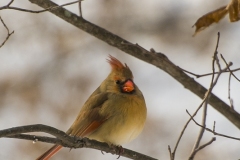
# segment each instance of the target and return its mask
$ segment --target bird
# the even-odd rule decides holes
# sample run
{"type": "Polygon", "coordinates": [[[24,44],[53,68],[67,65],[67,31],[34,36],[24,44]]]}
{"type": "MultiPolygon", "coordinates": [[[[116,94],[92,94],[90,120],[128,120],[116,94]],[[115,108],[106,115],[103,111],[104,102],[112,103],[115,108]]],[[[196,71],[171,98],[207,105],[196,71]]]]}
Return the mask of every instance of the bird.
{"type": "MultiPolygon", "coordinates": [[[[71,136],[81,137],[85,137],[99,141],[108,143],[110,145],[120,146],[131,141],[137,137],[142,131],[144,127],[147,115],[147,110],[145,101],[144,97],[142,93],[133,80],[133,76],[132,72],[125,62],[123,65],[119,60],[114,57],[110,55],[107,60],[111,67],[111,71],[107,77],[100,85],[90,96],[81,108],[79,113],[77,117],[71,126],[66,133],[71,136]]],[[[47,160],[51,158],[55,153],[59,151],[62,147],[61,145],[54,145],[54,146],[41,155],[37,160],[47,160]]]]}

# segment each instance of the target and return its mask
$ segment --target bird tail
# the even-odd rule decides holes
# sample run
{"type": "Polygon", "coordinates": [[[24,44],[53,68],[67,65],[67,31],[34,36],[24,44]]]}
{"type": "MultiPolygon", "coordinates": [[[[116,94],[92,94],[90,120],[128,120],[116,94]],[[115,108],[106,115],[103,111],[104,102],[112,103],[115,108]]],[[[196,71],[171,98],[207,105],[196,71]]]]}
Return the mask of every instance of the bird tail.
{"type": "Polygon", "coordinates": [[[48,160],[49,159],[63,147],[59,145],[55,145],[52,147],[39,157],[35,160],[48,160]]]}

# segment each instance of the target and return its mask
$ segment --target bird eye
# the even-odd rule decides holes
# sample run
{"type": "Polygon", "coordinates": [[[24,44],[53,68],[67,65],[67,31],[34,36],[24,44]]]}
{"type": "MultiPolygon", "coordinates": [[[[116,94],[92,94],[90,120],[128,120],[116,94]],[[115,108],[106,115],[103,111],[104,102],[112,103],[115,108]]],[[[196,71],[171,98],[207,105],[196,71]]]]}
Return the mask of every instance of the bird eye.
{"type": "Polygon", "coordinates": [[[116,80],[116,82],[115,80],[116,84],[120,84],[120,80],[116,80]]]}

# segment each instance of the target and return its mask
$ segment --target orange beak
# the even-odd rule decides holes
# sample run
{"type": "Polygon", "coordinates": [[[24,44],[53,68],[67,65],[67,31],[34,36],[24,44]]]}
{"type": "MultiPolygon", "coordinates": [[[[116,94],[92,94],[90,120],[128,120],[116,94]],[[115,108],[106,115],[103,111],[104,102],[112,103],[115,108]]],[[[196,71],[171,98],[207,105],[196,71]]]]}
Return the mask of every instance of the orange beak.
{"type": "Polygon", "coordinates": [[[132,81],[131,80],[127,80],[124,84],[123,87],[123,91],[128,92],[132,92],[134,89],[134,85],[132,81]]]}

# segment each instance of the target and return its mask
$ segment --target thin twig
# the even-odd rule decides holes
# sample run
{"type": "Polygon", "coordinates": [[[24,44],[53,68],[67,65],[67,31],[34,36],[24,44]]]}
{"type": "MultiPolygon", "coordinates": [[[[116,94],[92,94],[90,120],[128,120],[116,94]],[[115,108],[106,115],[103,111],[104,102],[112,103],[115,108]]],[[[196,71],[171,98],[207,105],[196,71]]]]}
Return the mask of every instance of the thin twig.
{"type": "MultiPolygon", "coordinates": [[[[189,119],[184,126],[180,134],[176,143],[173,151],[172,154],[173,159],[174,159],[178,146],[185,131],[187,127],[191,120],[191,118],[189,118],[189,119]]],[[[194,113],[193,116],[194,117],[198,112],[206,100],[208,96],[210,93],[208,90],[206,94],[205,95],[205,96],[203,100],[194,113]]]]}
{"type": "MultiPolygon", "coordinates": [[[[234,73],[233,75],[233,73],[225,59],[221,53],[220,55],[221,57],[228,68],[228,70],[232,75],[233,77],[234,75],[235,79],[239,81],[240,83],[240,81],[235,75],[234,73]]],[[[229,62],[229,64],[232,64],[232,62],[229,62]]]]}
{"type": "MultiPolygon", "coordinates": [[[[207,91],[205,94],[205,95],[202,102],[201,103],[194,113],[193,116],[194,117],[198,112],[201,108],[203,104],[204,104],[206,100],[209,97],[210,93],[212,96],[212,93],[211,93],[214,86],[216,85],[217,81],[219,78],[221,73],[227,70],[227,67],[223,69],[224,70],[219,71],[219,73],[216,78],[214,82],[214,75],[213,73],[212,77],[209,89],[207,91]]],[[[175,145],[174,149],[172,153],[172,157],[175,157],[176,151],[182,137],[187,127],[191,120],[191,118],[189,118],[189,119],[186,123],[183,128],[175,145]]],[[[214,53],[214,57],[212,58],[214,58],[212,62],[212,66],[213,72],[214,74],[215,73],[215,69],[214,65],[216,58],[218,46],[220,34],[218,34],[218,37],[216,47],[214,53]]]]}
{"type": "MultiPolygon", "coordinates": [[[[216,45],[213,58],[212,65],[212,73],[215,73],[215,60],[217,64],[219,69],[219,72],[221,72],[221,68],[217,54],[218,54],[218,48],[220,37],[220,32],[218,32],[218,36],[216,45]]],[[[213,83],[215,74],[213,74],[212,77],[209,89],[208,91],[211,92],[214,85],[213,83]]],[[[220,74],[221,73],[217,74],[220,75],[220,74]]]]}
{"type": "Polygon", "coordinates": [[[82,12],[82,8],[81,4],[82,0],[79,0],[79,16],[82,17],[83,17],[82,12]]]}
{"type": "Polygon", "coordinates": [[[209,145],[217,139],[214,137],[210,140],[210,141],[200,146],[196,151],[199,151],[209,145]]]}
{"type": "Polygon", "coordinates": [[[7,5],[8,6],[10,6],[13,2],[15,0],[11,0],[7,5]]]}
{"type": "MultiPolygon", "coordinates": [[[[197,78],[199,78],[207,76],[211,76],[213,73],[200,74],[196,74],[192,72],[186,70],[180,67],[179,67],[181,70],[194,76],[197,78]]],[[[240,70],[240,68],[235,68],[237,69],[233,69],[230,71],[235,72],[240,70]]],[[[227,70],[222,73],[226,73],[231,72],[227,70]]],[[[216,72],[213,74],[217,74],[220,72],[216,72]]],[[[232,66],[232,64],[229,64],[229,66],[232,66]]]]}
{"type": "Polygon", "coordinates": [[[231,81],[231,78],[232,74],[229,74],[228,85],[228,98],[230,103],[230,107],[234,110],[233,99],[231,97],[231,90],[230,92],[231,88],[231,83],[230,85],[231,81]]]}
{"type": "MultiPolygon", "coordinates": [[[[203,129],[205,128],[201,128],[199,132],[199,134],[194,146],[191,153],[189,157],[189,160],[193,160],[195,156],[199,150],[199,146],[203,136],[205,130],[203,129]]],[[[208,100],[207,102],[208,97],[205,102],[204,105],[203,110],[202,125],[205,126],[206,126],[207,110],[208,100]]]]}
{"type": "Polygon", "coordinates": [[[216,121],[214,121],[213,127],[213,131],[215,131],[216,123],[216,121]]]}
{"type": "Polygon", "coordinates": [[[16,7],[12,7],[10,6],[13,2],[15,0],[12,0],[10,3],[2,7],[0,7],[0,10],[6,9],[10,9],[24,12],[35,13],[40,13],[52,10],[59,9],[57,8],[62,7],[74,4],[79,2],[79,0],[63,4],[63,5],[56,6],[47,8],[46,9],[37,11],[25,9],[16,7]]]}
{"type": "Polygon", "coordinates": [[[234,137],[219,133],[215,131],[203,126],[197,122],[194,118],[188,111],[187,109],[186,111],[190,117],[191,119],[191,121],[192,119],[194,123],[200,127],[204,128],[205,130],[214,134],[214,135],[223,137],[236,140],[240,141],[240,138],[238,138],[234,137]]]}
{"type": "Polygon", "coordinates": [[[170,145],[168,145],[168,149],[170,157],[170,160],[174,160],[174,156],[173,158],[174,154],[173,156],[170,145]]]}
{"type": "MultiPolygon", "coordinates": [[[[223,59],[223,60],[225,64],[228,69],[229,73],[230,72],[229,76],[228,85],[228,97],[230,104],[230,106],[233,110],[234,108],[233,101],[230,94],[230,87],[231,79],[231,75],[235,77],[235,79],[239,81],[240,83],[240,81],[235,75],[230,68],[230,67],[227,63],[225,59],[222,54],[220,54],[222,59],[223,59]]],[[[228,63],[232,65],[234,63],[230,62],[228,63]]]]}
{"type": "MultiPolygon", "coordinates": [[[[191,120],[191,117],[186,123],[183,128],[176,143],[175,147],[172,153],[173,157],[175,157],[176,151],[182,137],[187,127],[191,120]]],[[[205,95],[204,99],[203,100],[199,106],[196,110],[193,115],[193,117],[196,116],[196,115],[201,108],[202,106],[205,102],[207,98],[207,96],[208,98],[211,92],[208,92],[212,89],[209,89],[205,95]]],[[[213,87],[214,87],[216,83],[213,82],[212,88],[213,87]]],[[[217,81],[218,79],[220,75],[221,74],[219,74],[216,79],[217,81]]],[[[227,68],[226,68],[222,70],[227,70],[227,68]]]]}
{"type": "Polygon", "coordinates": [[[194,150],[188,159],[189,160],[193,160],[197,152],[209,145],[214,141],[217,139],[214,137],[210,140],[210,141],[202,145],[194,150]]]}
{"type": "Polygon", "coordinates": [[[13,30],[10,34],[10,32],[7,26],[4,22],[2,18],[1,17],[0,15],[0,19],[4,27],[6,28],[7,32],[7,36],[0,46],[0,48],[4,45],[9,38],[14,32],[13,30]]]}
{"type": "MultiPolygon", "coordinates": [[[[207,110],[209,96],[213,89],[216,83],[218,78],[216,78],[215,82],[214,79],[215,74],[212,74],[211,82],[207,93],[206,95],[206,99],[204,103],[203,111],[202,122],[202,126],[206,126],[207,110]]],[[[189,160],[193,160],[195,156],[199,150],[199,146],[205,130],[203,129],[205,128],[201,128],[197,139],[191,153],[189,157],[189,160]]],[[[218,31],[218,35],[216,47],[214,53],[214,54],[212,62],[212,73],[215,73],[215,60],[217,64],[219,69],[219,73],[218,76],[220,76],[221,72],[221,68],[217,54],[218,54],[218,48],[220,36],[220,34],[218,31]]]]}

